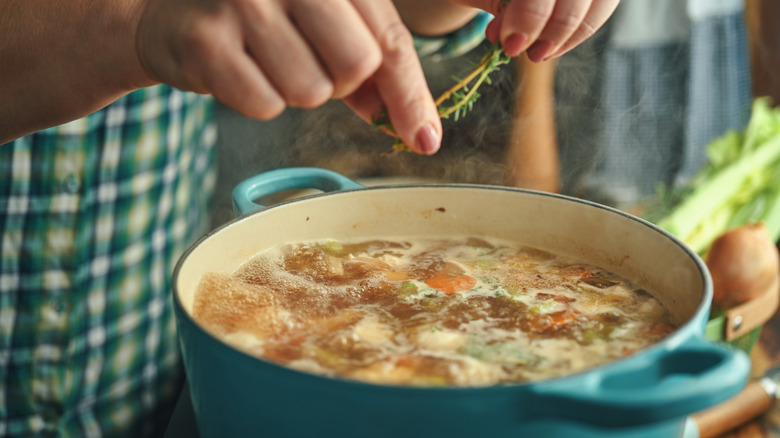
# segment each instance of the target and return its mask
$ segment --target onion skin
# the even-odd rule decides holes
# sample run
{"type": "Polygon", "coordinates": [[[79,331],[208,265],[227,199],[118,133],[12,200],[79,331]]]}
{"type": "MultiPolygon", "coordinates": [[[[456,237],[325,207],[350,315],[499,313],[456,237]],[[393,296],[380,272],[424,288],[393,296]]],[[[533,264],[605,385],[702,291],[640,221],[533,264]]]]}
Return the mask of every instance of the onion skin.
{"type": "Polygon", "coordinates": [[[762,223],[752,223],[737,227],[724,233],[713,242],[706,256],[706,263],[711,274],[713,282],[713,305],[720,309],[728,309],[757,297],[764,293],[780,275],[780,256],[777,248],[762,223]]]}

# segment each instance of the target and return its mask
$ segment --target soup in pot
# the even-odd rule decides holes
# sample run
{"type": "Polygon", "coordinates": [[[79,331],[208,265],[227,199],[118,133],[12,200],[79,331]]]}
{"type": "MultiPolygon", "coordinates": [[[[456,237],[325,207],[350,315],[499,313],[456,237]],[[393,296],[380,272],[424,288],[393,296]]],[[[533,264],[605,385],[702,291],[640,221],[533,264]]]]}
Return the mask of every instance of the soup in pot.
{"type": "Polygon", "coordinates": [[[204,328],[227,343],[258,357],[303,371],[380,384],[435,386],[479,386],[543,380],[585,370],[629,355],[661,340],[679,325],[668,310],[655,297],[637,285],[606,270],[544,251],[496,239],[472,238],[390,239],[355,242],[320,241],[286,245],[264,251],[230,274],[208,273],[202,278],[194,299],[193,316],[204,328]]]}

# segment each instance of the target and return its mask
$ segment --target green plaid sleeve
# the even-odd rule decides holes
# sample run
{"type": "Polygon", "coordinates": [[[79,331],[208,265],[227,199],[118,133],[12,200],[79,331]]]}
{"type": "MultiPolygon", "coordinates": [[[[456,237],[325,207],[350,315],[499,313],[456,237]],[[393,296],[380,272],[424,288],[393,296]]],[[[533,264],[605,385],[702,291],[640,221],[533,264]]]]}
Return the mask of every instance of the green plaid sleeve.
{"type": "Polygon", "coordinates": [[[213,104],[211,98],[160,86],[133,92],[100,111],[85,118],[0,145],[0,429],[0,436],[145,437],[164,431],[166,406],[175,403],[183,378],[171,304],[170,284],[173,267],[187,245],[208,230],[208,208],[215,178],[213,150],[216,143],[216,128],[212,119],[213,104]]]}

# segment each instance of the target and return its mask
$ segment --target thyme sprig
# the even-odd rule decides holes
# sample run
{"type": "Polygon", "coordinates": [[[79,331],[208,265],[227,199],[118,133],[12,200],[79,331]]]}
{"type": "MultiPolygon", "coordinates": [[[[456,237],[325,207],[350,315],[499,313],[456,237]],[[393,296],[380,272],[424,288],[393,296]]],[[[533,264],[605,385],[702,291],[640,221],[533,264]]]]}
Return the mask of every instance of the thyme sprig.
{"type": "MultiPolygon", "coordinates": [[[[500,43],[496,42],[489,48],[472,71],[462,79],[455,78],[456,82],[452,87],[440,95],[435,101],[441,119],[448,119],[451,115],[456,122],[473,109],[473,105],[481,95],[477,90],[484,83],[491,84],[490,74],[496,71],[503,65],[509,63],[511,59],[501,48],[500,43]]],[[[396,139],[389,154],[398,151],[412,151],[397,135],[385,109],[383,109],[382,113],[372,120],[372,127],[383,131],[396,139]]]]}

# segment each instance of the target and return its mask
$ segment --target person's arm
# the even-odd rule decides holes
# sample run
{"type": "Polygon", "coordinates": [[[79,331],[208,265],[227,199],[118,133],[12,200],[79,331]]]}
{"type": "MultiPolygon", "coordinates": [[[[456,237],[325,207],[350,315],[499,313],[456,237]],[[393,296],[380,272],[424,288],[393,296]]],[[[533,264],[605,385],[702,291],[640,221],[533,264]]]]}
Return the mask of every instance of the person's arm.
{"type": "Polygon", "coordinates": [[[778,24],[780,24],[780,4],[775,0],[757,0],[746,2],[746,17],[750,41],[750,48],[753,92],[756,97],[767,96],[771,98],[773,106],[780,106],[780,30],[778,24]]]}
{"type": "Polygon", "coordinates": [[[243,115],[259,119],[272,119],[287,106],[312,108],[332,98],[343,98],[363,119],[370,120],[384,107],[401,139],[419,153],[432,154],[440,147],[441,123],[408,29],[402,22],[391,0],[347,0],[323,2],[318,0],[117,0],[108,2],[80,0],[6,0],[0,3],[0,94],[3,103],[0,112],[0,144],[36,130],[72,120],[95,111],[134,89],[162,82],[184,90],[211,94],[243,115]]]}
{"type": "Polygon", "coordinates": [[[135,49],[135,31],[142,4],[140,0],[107,1],[71,0],[64,1],[44,0],[3,0],[0,4],[0,103],[0,144],[34,131],[69,121],[97,110],[130,91],[153,83],[146,75],[137,60],[135,49]]]}
{"type": "Polygon", "coordinates": [[[555,126],[554,95],[555,60],[538,63],[531,62],[526,56],[519,56],[517,60],[517,83],[514,96],[514,110],[507,152],[507,185],[551,192],[559,192],[560,186],[558,147],[555,126]]]}

